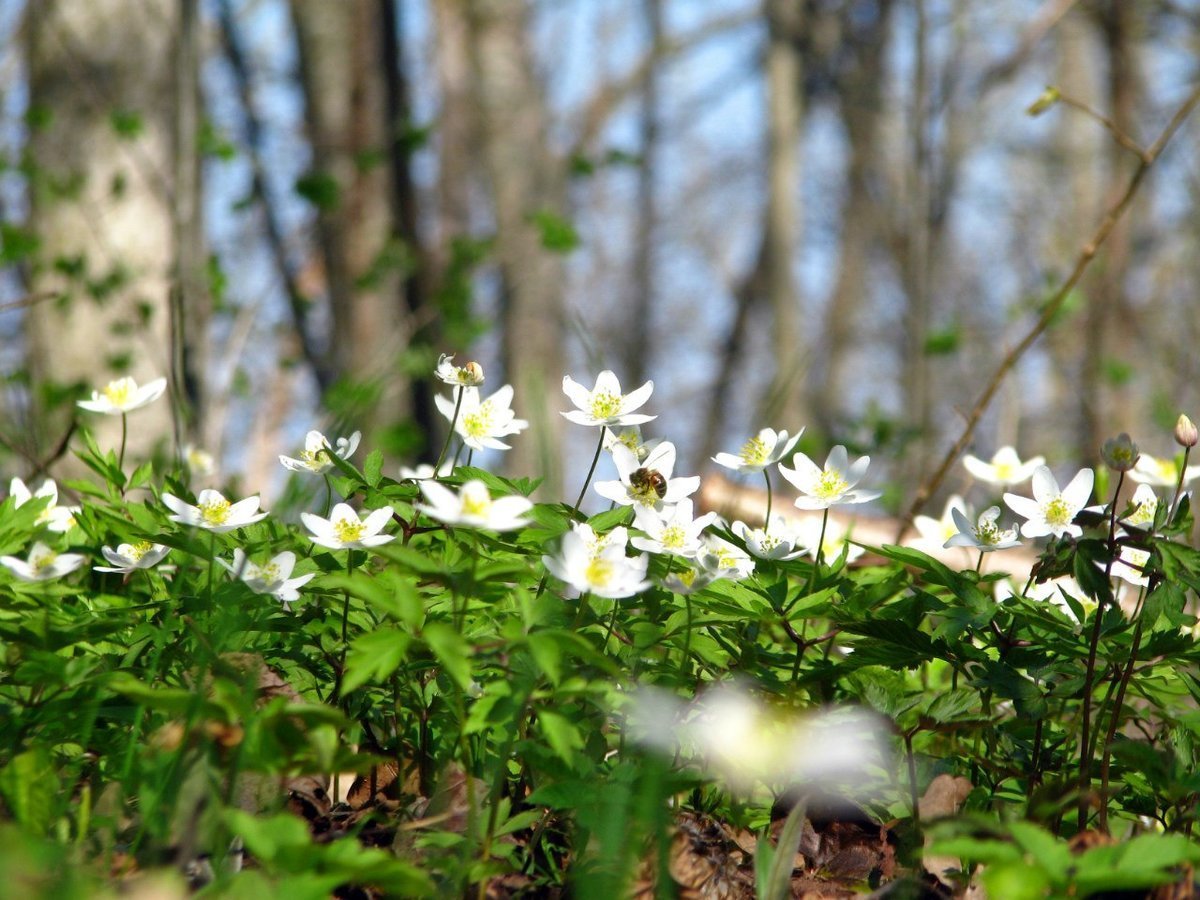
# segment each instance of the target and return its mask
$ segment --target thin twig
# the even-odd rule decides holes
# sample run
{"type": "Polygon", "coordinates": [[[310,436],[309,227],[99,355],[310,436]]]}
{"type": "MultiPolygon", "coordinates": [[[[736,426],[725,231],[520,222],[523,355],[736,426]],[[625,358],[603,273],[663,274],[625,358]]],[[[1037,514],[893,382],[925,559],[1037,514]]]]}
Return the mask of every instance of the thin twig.
{"type": "Polygon", "coordinates": [[[1025,335],[1004,357],[967,416],[961,435],[948,451],[933,475],[922,484],[901,521],[896,539],[898,543],[926,502],[938,490],[955,461],[967,447],[981,418],[1005,378],[1020,359],[1047,328],[1131,203],[1146,175],[1168,143],[1200,101],[1200,87],[1195,87],[1178,109],[1156,141],[1146,150],[1121,197],[1108,211],[1093,234],[1081,250],[1069,275],[1047,302],[1036,322],[1025,335]]]}
{"type": "Polygon", "coordinates": [[[1107,129],[1119,145],[1133,153],[1141,162],[1146,162],[1148,152],[1143,148],[1131,137],[1127,134],[1110,118],[1105,116],[1086,103],[1059,92],[1058,101],[1083,113],[1095,120],[1107,129]]]}

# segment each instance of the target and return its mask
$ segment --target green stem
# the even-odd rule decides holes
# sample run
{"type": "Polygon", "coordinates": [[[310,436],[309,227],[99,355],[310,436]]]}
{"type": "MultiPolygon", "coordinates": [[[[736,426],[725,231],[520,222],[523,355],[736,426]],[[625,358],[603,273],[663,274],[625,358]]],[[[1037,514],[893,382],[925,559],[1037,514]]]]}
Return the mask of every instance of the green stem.
{"type": "Polygon", "coordinates": [[[327,518],[329,517],[329,512],[332,506],[332,495],[333,491],[331,479],[328,474],[324,474],[323,476],[326,488],[326,495],[324,509],[322,513],[322,517],[327,518]]]}
{"type": "Polygon", "coordinates": [[[440,478],[441,467],[449,448],[454,432],[461,406],[463,396],[465,389],[463,386],[458,386],[457,391],[456,402],[446,438],[434,468],[433,478],[440,478]]]}
{"type": "Polygon", "coordinates": [[[764,534],[769,533],[771,521],[773,493],[772,490],[772,485],[768,469],[764,467],[763,472],[766,485],[767,496],[766,517],[764,525],[764,534]]]}
{"type": "Polygon", "coordinates": [[[985,554],[985,550],[980,550],[977,562],[975,568],[975,573],[980,573],[985,554]]]}
{"type": "Polygon", "coordinates": [[[1185,446],[1183,461],[1179,468],[1178,476],[1170,510],[1166,520],[1169,524],[1172,521],[1177,510],[1182,494],[1182,489],[1191,448],[1185,446]]]}
{"type": "Polygon", "coordinates": [[[207,579],[206,596],[206,606],[208,610],[212,610],[213,598],[213,588],[214,572],[216,532],[210,530],[207,579]]]}
{"type": "MultiPolygon", "coordinates": [[[[1102,626],[1105,602],[1104,593],[1099,593],[1097,597],[1097,608],[1094,615],[1094,624],[1090,641],[1083,688],[1078,783],[1079,800],[1077,810],[1079,832],[1086,830],[1089,804],[1090,774],[1092,755],[1090,743],[1092,700],[1098,644],[1102,626]]],[[[1111,583],[1111,571],[1116,552],[1116,527],[1117,503],[1126,473],[1120,471],[1110,506],[1110,516],[1107,560],[1105,568],[1105,580],[1111,583]]]]}
{"type": "Polygon", "coordinates": [[[603,448],[604,438],[607,431],[607,426],[601,426],[600,437],[587,476],[576,501],[573,508],[575,512],[578,512],[582,503],[598,462],[599,457],[603,448]]]}
{"type": "Polygon", "coordinates": [[[121,494],[124,495],[124,475],[123,466],[127,442],[127,414],[123,412],[121,415],[122,428],[121,439],[118,461],[118,469],[121,473],[122,477],[122,487],[121,494]]]}

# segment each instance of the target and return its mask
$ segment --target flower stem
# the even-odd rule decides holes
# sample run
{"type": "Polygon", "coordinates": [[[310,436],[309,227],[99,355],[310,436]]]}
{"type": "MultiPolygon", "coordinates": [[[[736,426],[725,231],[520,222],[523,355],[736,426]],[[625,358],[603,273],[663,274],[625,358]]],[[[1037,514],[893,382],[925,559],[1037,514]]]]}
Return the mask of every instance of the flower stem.
{"type": "Polygon", "coordinates": [[[333,491],[331,479],[328,474],[324,474],[324,478],[326,489],[326,495],[324,509],[321,516],[328,519],[332,503],[332,495],[333,491]]]}
{"type": "Polygon", "coordinates": [[[607,430],[607,426],[601,426],[600,433],[600,437],[587,476],[576,501],[573,508],[575,512],[578,512],[582,503],[598,462],[599,457],[603,448],[604,438],[607,430]]]}
{"type": "Polygon", "coordinates": [[[768,469],[764,467],[762,471],[765,479],[767,495],[766,516],[764,524],[764,534],[769,534],[769,530],[771,522],[772,506],[772,485],[768,469]]]}
{"type": "Polygon", "coordinates": [[[208,567],[207,576],[206,599],[207,608],[211,611],[213,598],[213,585],[215,554],[215,532],[210,530],[208,567]]]}
{"type": "Polygon", "coordinates": [[[125,488],[123,465],[127,442],[127,414],[122,412],[121,417],[122,427],[121,440],[118,458],[118,469],[122,477],[122,482],[121,495],[124,496],[125,488]]]}
{"type": "Polygon", "coordinates": [[[981,549],[979,553],[978,559],[975,568],[975,572],[980,573],[982,568],[983,560],[984,562],[985,551],[981,549]]]}
{"type": "MultiPolygon", "coordinates": [[[[1098,644],[1105,610],[1105,597],[1101,592],[1097,597],[1097,608],[1094,614],[1094,623],[1090,641],[1083,688],[1080,742],[1080,758],[1078,780],[1078,828],[1081,832],[1086,830],[1088,814],[1092,748],[1090,743],[1092,700],[1098,644]]],[[[1116,526],[1117,504],[1125,475],[1124,471],[1120,471],[1111,501],[1107,560],[1105,568],[1105,579],[1110,582],[1113,562],[1116,554],[1116,526]]]]}
{"type": "Polygon", "coordinates": [[[463,396],[465,389],[463,386],[459,386],[457,390],[455,407],[453,413],[446,438],[434,468],[434,479],[440,477],[441,467],[449,448],[454,431],[461,406],[463,396]]]}
{"type": "Polygon", "coordinates": [[[1169,524],[1172,520],[1177,510],[1182,494],[1182,489],[1191,448],[1185,447],[1183,461],[1179,468],[1179,472],[1170,510],[1166,520],[1169,524]]]}

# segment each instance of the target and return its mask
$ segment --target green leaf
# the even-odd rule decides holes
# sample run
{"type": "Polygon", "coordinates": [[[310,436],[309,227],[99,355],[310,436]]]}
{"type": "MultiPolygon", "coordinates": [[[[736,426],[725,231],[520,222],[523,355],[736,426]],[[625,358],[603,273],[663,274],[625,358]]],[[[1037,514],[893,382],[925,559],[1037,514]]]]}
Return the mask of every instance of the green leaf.
{"type": "Polygon", "coordinates": [[[0,792],[13,816],[26,830],[39,836],[45,834],[55,815],[54,805],[59,791],[59,779],[47,751],[39,747],[15,756],[0,772],[0,792]]]}
{"type": "Polygon", "coordinates": [[[382,477],[383,455],[382,450],[376,449],[370,452],[364,461],[363,468],[364,479],[369,486],[374,487],[378,486],[382,477]]]}
{"type": "Polygon", "coordinates": [[[242,838],[246,847],[260,862],[271,863],[284,851],[309,847],[311,839],[307,824],[299,816],[283,813],[268,817],[258,818],[244,811],[228,808],[224,812],[225,822],[232,832],[242,838]]]}
{"type": "Polygon", "coordinates": [[[537,714],[538,721],[542,732],[555,754],[568,763],[572,761],[576,752],[584,747],[584,741],[577,727],[565,716],[555,711],[540,708],[537,714]]]}
{"type": "Polygon", "coordinates": [[[567,253],[577,248],[580,244],[579,234],[570,222],[551,210],[538,210],[531,215],[532,222],[539,229],[543,248],[558,253],[567,253]]]}
{"type": "Polygon", "coordinates": [[[352,641],[347,658],[342,692],[347,693],[369,682],[381,684],[399,667],[405,657],[408,645],[411,639],[409,635],[394,628],[385,628],[363,634],[352,641]]]}
{"type": "Polygon", "coordinates": [[[561,665],[562,651],[558,638],[553,632],[532,632],[527,638],[527,645],[538,666],[550,681],[556,686],[561,682],[562,669],[561,665]]]}
{"type": "Polygon", "coordinates": [[[445,623],[434,622],[427,625],[422,632],[422,637],[430,650],[446,672],[464,692],[471,685],[471,671],[469,657],[469,645],[459,633],[445,623]]]}

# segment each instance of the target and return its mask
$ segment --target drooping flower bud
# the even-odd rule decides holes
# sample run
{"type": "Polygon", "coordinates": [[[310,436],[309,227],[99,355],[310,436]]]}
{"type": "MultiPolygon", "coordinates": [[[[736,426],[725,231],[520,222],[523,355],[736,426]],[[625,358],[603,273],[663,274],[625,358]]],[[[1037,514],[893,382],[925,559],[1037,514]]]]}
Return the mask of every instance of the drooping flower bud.
{"type": "Polygon", "coordinates": [[[1181,414],[1178,419],[1174,431],[1174,437],[1177,443],[1186,448],[1194,447],[1200,440],[1200,432],[1198,432],[1197,427],[1187,415],[1181,414]]]}
{"type": "Polygon", "coordinates": [[[478,386],[484,382],[484,374],[481,365],[475,361],[471,361],[462,366],[460,378],[461,382],[466,385],[478,386]]]}
{"type": "Polygon", "coordinates": [[[1127,433],[1122,433],[1117,437],[1106,440],[1102,448],[1101,456],[1106,465],[1114,471],[1125,472],[1133,469],[1137,461],[1139,454],[1138,448],[1127,433]]]}

